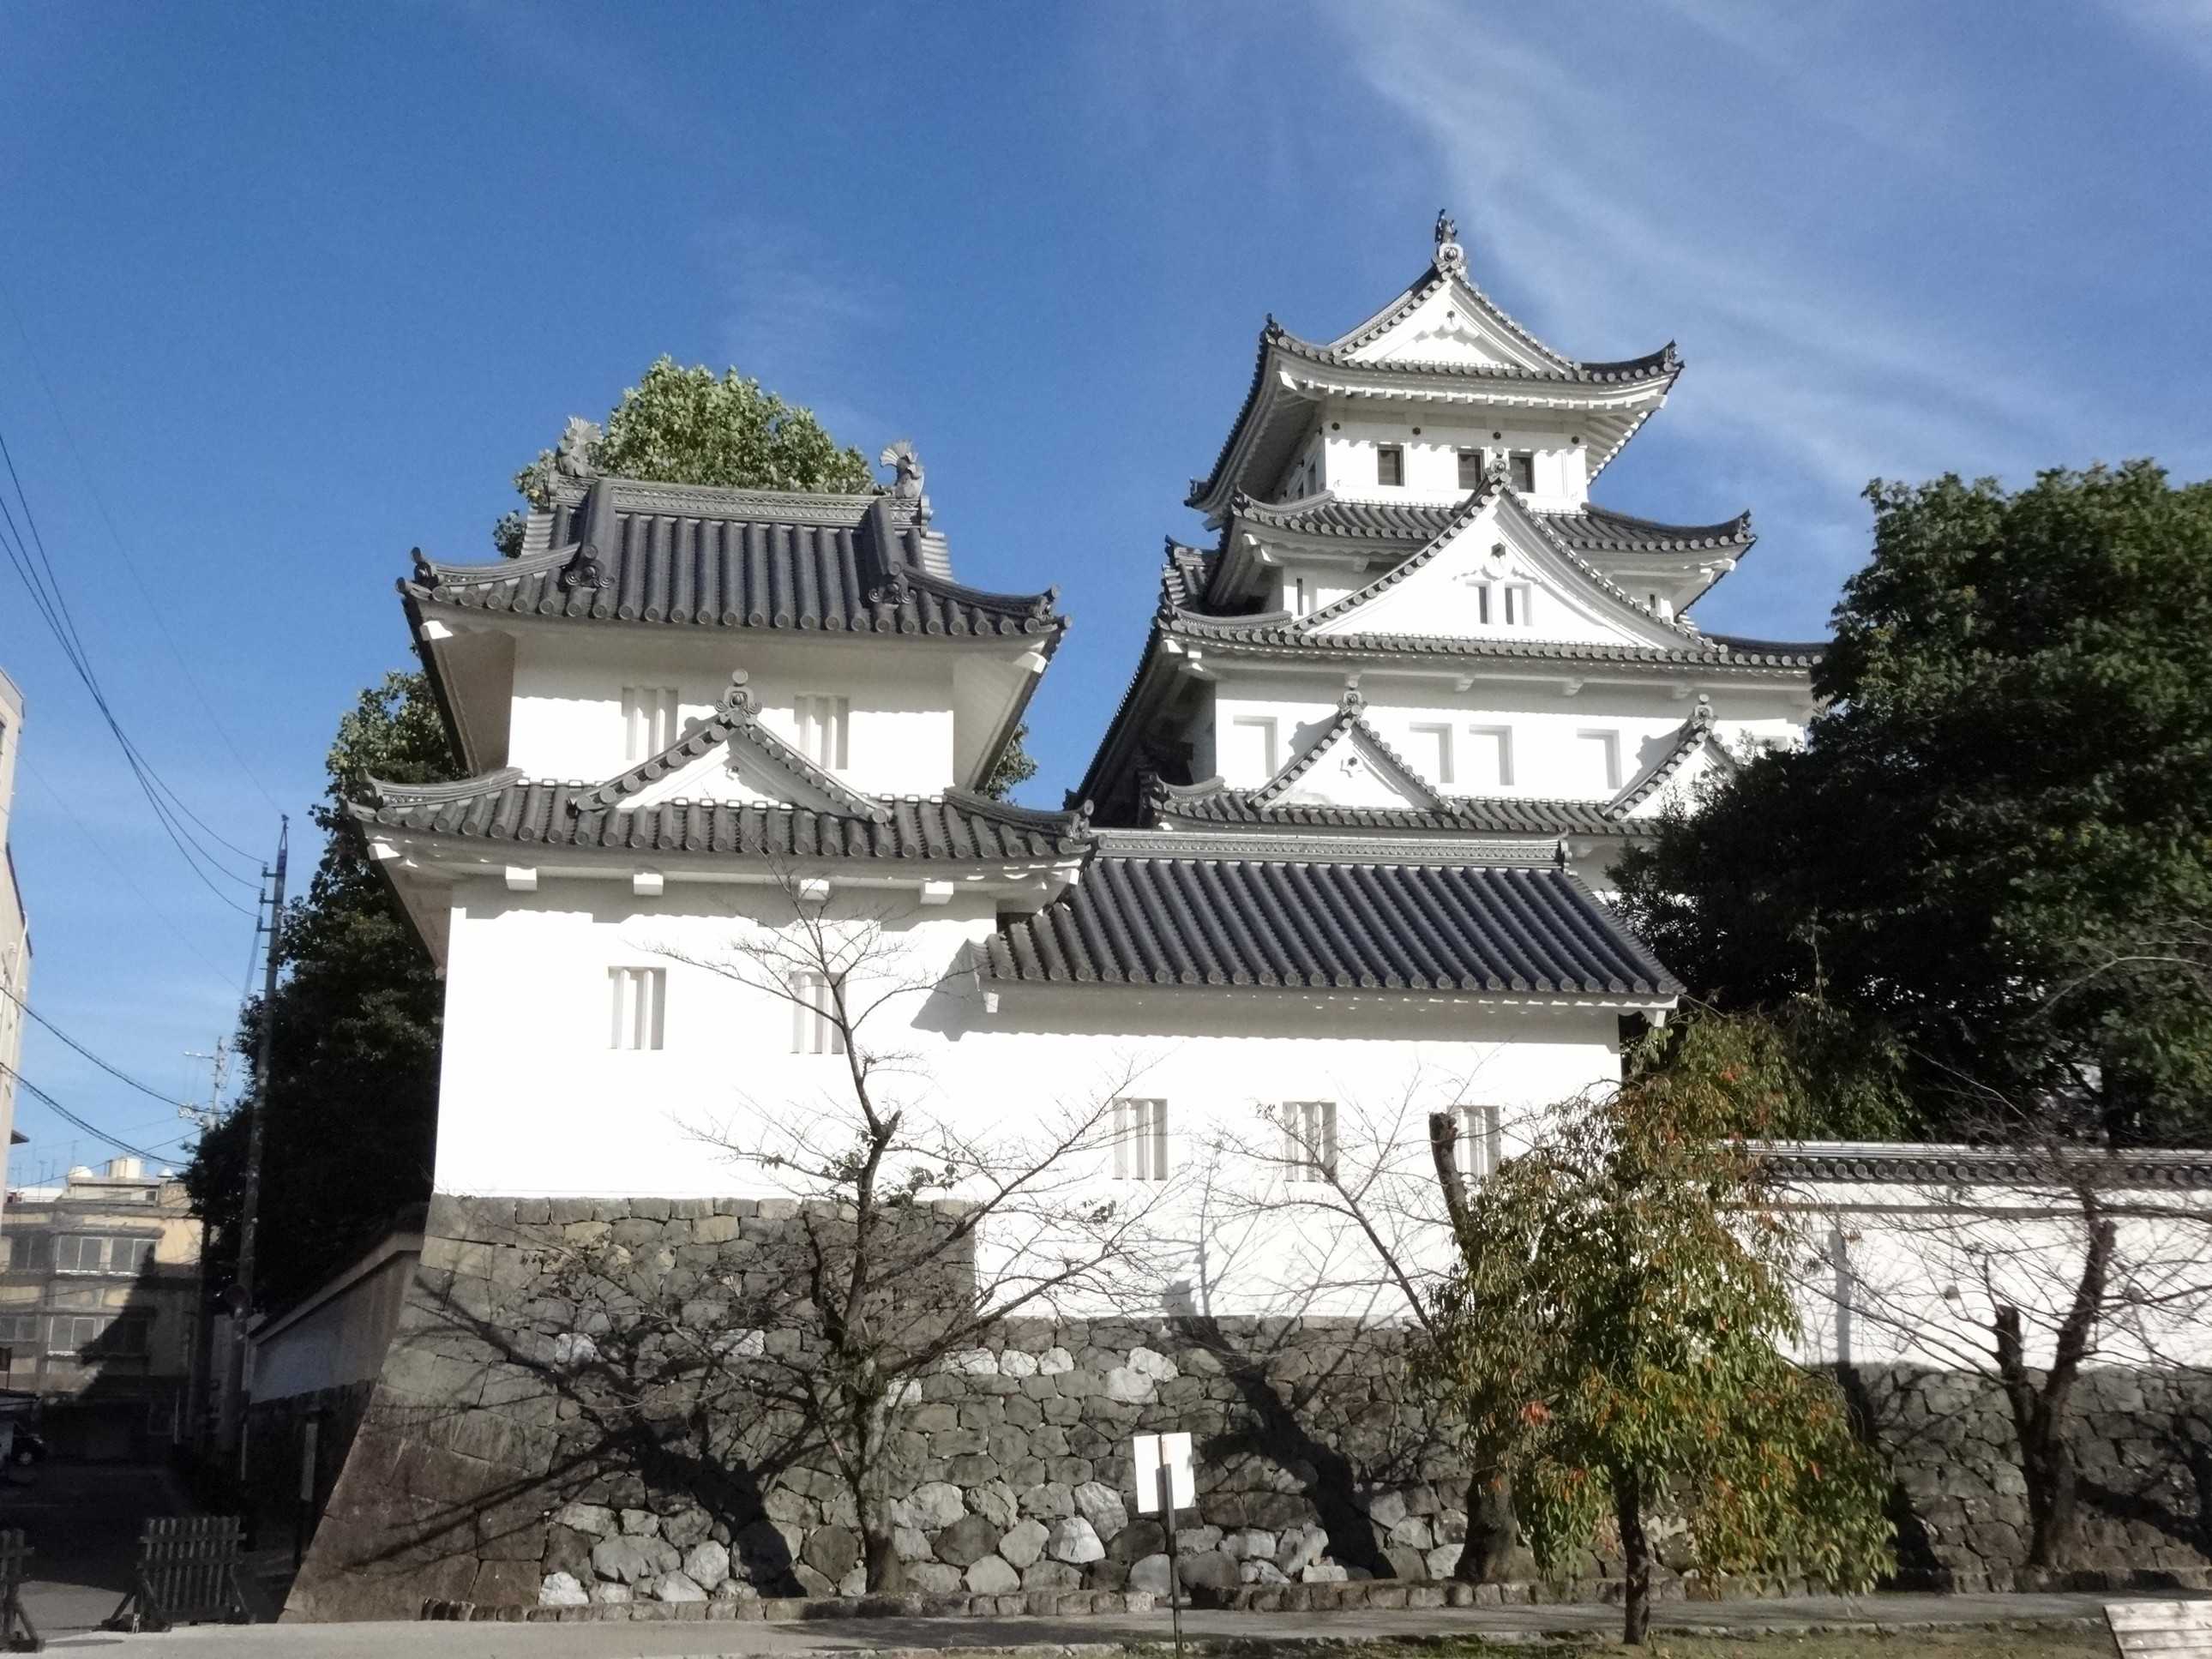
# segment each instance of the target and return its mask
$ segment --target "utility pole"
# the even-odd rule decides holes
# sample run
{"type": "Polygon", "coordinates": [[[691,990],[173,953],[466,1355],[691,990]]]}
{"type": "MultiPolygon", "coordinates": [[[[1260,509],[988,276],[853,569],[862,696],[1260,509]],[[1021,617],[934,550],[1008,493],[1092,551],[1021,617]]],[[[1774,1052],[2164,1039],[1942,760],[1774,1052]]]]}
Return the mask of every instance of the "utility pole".
{"type": "Polygon", "coordinates": [[[262,1012],[257,1040],[255,1078],[249,1102],[247,1158],[243,1186],[236,1278],[228,1297],[233,1319],[228,1384],[224,1395],[220,1437],[225,1452],[236,1459],[236,1472],[243,1479],[246,1447],[243,1391],[245,1381],[246,1326],[252,1304],[258,1213],[275,1002],[280,957],[289,837],[289,818],[280,818],[280,836],[273,869],[262,1012]]]}

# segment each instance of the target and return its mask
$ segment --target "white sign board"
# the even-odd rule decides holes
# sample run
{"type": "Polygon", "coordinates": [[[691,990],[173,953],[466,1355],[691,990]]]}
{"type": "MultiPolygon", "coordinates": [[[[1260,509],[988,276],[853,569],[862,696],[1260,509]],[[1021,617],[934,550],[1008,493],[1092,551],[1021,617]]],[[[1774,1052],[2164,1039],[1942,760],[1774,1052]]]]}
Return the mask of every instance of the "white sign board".
{"type": "Polygon", "coordinates": [[[1159,1470],[1164,1466],[1169,1472],[1171,1506],[1177,1510],[1195,1507],[1195,1492],[1192,1436],[1187,1432],[1134,1436],[1132,1444],[1137,1511],[1141,1514],[1157,1513],[1160,1508],[1159,1470]]]}

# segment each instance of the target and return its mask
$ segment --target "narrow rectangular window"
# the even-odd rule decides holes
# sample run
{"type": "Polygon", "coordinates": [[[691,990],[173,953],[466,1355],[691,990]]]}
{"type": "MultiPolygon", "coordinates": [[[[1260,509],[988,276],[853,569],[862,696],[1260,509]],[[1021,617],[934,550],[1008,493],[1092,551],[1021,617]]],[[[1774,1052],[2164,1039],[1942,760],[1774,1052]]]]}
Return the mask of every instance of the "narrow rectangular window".
{"type": "Polygon", "coordinates": [[[1502,1108],[1493,1104],[1460,1105],[1455,1112],[1457,1134],[1455,1150],[1459,1172],[1463,1179],[1471,1182],[1484,1179],[1496,1171],[1502,1158],[1502,1108]]]}
{"type": "Polygon", "coordinates": [[[1618,732],[1585,730],[1576,734],[1583,754],[1587,787],[1601,787],[1609,793],[1621,787],[1620,739],[1618,732]]]}
{"type": "Polygon", "coordinates": [[[1159,1099],[1122,1099],[1114,1102],[1115,1173],[1117,1178],[1158,1182],[1166,1180],[1169,1167],[1167,1103],[1159,1099]]]}
{"type": "Polygon", "coordinates": [[[1296,1182],[1318,1182],[1334,1176],[1336,1161],[1337,1112],[1334,1102],[1308,1101],[1286,1103],[1280,1109],[1285,1133],[1285,1162],[1288,1180],[1296,1182]]]}
{"type": "Polygon", "coordinates": [[[820,972],[803,971],[792,975],[792,990],[793,1020],[792,1050],[793,1054],[836,1055],[845,1054],[844,1033],[837,1018],[837,1000],[829,978],[820,972]]]}
{"type": "Polygon", "coordinates": [[[1422,769],[1430,782],[1447,787],[1454,783],[1453,730],[1448,723],[1417,724],[1413,726],[1409,758],[1422,769]]]}
{"type": "Polygon", "coordinates": [[[1511,484],[1516,491],[1522,494],[1534,493],[1535,487],[1534,453],[1526,451],[1516,451],[1511,453],[1510,462],[1511,484]]]}
{"type": "Polygon", "coordinates": [[[1459,489],[1470,491],[1480,488],[1483,481],[1486,460],[1485,452],[1478,448],[1460,450],[1457,453],[1457,479],[1459,489]]]}
{"type": "Polygon", "coordinates": [[[665,969],[658,968],[617,967],[609,969],[611,1012],[610,1048],[619,1050],[659,1050],[663,1046],[665,969]]]}
{"type": "Polygon", "coordinates": [[[1509,626],[1526,628],[1531,626],[1531,610],[1532,591],[1529,585],[1523,583],[1509,583],[1503,586],[1504,607],[1504,622],[1509,626]]]}
{"type": "Polygon", "coordinates": [[[1475,726],[1470,728],[1469,787],[1477,790],[1512,788],[1514,779],[1511,729],[1505,727],[1475,726]]]}
{"type": "Polygon", "coordinates": [[[1262,781],[1273,778],[1279,769],[1277,744],[1277,722],[1273,717],[1242,716],[1232,719],[1231,730],[1238,748],[1240,764],[1249,765],[1262,781]]]}
{"type": "Polygon", "coordinates": [[[1293,615],[1299,617],[1310,615],[1313,608],[1311,593],[1307,579],[1304,575],[1292,578],[1293,615]]]}
{"type": "Polygon", "coordinates": [[[849,701],[846,696],[803,696],[795,700],[800,750],[820,767],[829,770],[842,769],[848,765],[849,701]]]}
{"type": "Polygon", "coordinates": [[[634,765],[665,750],[676,738],[678,690],[672,687],[624,686],[621,690],[625,732],[626,763],[634,765]]]}
{"type": "Polygon", "coordinates": [[[1492,583],[1483,582],[1474,586],[1479,624],[1487,626],[1492,619],[1492,583]]]}
{"type": "Polygon", "coordinates": [[[1376,449],[1376,465],[1377,484],[1388,487],[1402,487],[1404,481],[1404,450],[1401,445],[1381,445],[1376,449]]]}

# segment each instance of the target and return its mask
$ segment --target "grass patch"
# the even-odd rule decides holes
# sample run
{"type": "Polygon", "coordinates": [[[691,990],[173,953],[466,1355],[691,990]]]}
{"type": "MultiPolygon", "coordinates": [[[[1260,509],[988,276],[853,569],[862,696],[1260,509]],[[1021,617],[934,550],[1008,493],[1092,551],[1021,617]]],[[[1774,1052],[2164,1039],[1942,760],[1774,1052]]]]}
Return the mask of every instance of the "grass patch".
{"type": "MultiPolygon", "coordinates": [[[[2112,1638],[2102,1628],[1996,1629],[1962,1627],[1879,1632],[1832,1632],[1732,1636],[1682,1636],[1655,1630],[1644,1652],[1652,1659],[2114,1659],[2112,1638]]],[[[1379,1643],[1341,1649],[1346,1659],[1527,1659],[1565,1650],[1610,1647],[1620,1652],[1616,1633],[1597,1632],[1589,1638],[1553,1637],[1538,1644],[1486,1642],[1473,1638],[1432,1644],[1379,1643]]]]}

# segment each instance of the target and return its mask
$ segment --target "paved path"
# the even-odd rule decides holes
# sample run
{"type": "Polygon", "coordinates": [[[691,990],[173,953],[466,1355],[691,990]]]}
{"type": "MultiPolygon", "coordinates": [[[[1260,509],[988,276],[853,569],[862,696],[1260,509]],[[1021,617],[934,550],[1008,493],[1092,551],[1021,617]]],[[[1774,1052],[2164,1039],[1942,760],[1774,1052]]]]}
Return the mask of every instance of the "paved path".
{"type": "Polygon", "coordinates": [[[9,1472],[0,1487],[0,1526],[22,1528],[35,1554],[23,1600],[40,1632],[51,1635],[91,1630],[111,1613],[132,1580],[138,1537],[145,1516],[174,1514],[173,1486],[159,1466],[77,1464],[51,1462],[30,1470],[9,1472]]]}
{"type": "MultiPolygon", "coordinates": [[[[191,1627],[161,1635],[65,1637],[50,1644],[56,1653],[99,1647],[119,1659],[216,1659],[216,1656],[299,1659],[772,1659],[811,1653],[1165,1643],[1170,1617],[1163,1613],[1079,1619],[855,1620],[782,1623],[631,1623],[576,1626],[423,1623],[191,1627]]],[[[2106,1601],[2153,1598],[2051,1594],[1993,1596],[1905,1595],[1664,1605],[1654,1610],[1655,1630],[1754,1631],[1848,1624],[1899,1627],[2100,1619],[2106,1601]]],[[[1324,1614],[1187,1613],[1185,1632],[1197,1637],[1310,1641],[1463,1635],[1511,1639],[1547,1634],[1617,1633],[1621,1613],[1614,1606],[1589,1605],[1430,1611],[1352,1611],[1324,1614]]]]}

